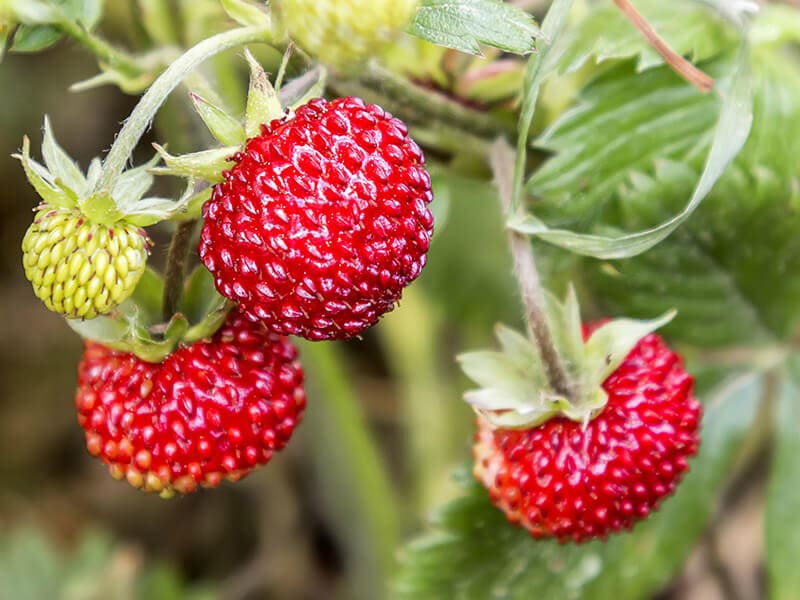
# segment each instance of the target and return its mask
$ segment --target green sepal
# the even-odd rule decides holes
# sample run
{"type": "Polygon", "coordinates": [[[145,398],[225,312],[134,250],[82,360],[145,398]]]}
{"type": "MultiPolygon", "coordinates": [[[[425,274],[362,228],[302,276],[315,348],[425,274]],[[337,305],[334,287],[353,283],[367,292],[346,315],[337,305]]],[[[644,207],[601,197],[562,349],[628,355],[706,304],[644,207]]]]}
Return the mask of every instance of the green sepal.
{"type": "Polygon", "coordinates": [[[642,321],[631,319],[618,319],[610,321],[597,329],[585,343],[582,370],[593,381],[603,381],[618,368],[640,339],[670,322],[676,315],[676,310],[671,310],[660,317],[652,320],[642,321]]]}
{"type": "Polygon", "coordinates": [[[92,221],[107,225],[112,225],[120,221],[124,216],[117,204],[112,197],[106,194],[99,194],[84,198],[79,200],[79,206],[82,213],[92,221]]]}
{"type": "Polygon", "coordinates": [[[165,148],[157,144],[152,144],[165,164],[164,167],[153,168],[149,171],[154,174],[194,178],[207,181],[211,183],[223,181],[222,172],[230,167],[231,157],[240,150],[240,146],[230,146],[212,149],[189,154],[175,156],[168,153],[165,148]]]}
{"type": "Polygon", "coordinates": [[[168,220],[184,220],[196,217],[199,212],[197,203],[198,197],[203,198],[202,194],[198,194],[195,189],[195,182],[193,178],[189,178],[184,193],[177,201],[171,199],[154,197],[139,199],[125,214],[125,221],[134,225],[145,227],[168,220]],[[197,211],[196,215],[191,211],[197,211]]]}
{"type": "Polygon", "coordinates": [[[229,17],[241,25],[246,26],[251,26],[268,29],[272,26],[270,15],[266,10],[263,2],[257,3],[247,0],[221,0],[221,5],[229,17]]]}
{"type": "Polygon", "coordinates": [[[221,108],[196,93],[192,92],[190,95],[191,100],[198,114],[214,137],[219,141],[226,146],[242,146],[246,140],[245,130],[241,123],[221,108]]]}
{"type": "Polygon", "coordinates": [[[132,296],[109,315],[97,317],[90,320],[68,319],[67,323],[73,330],[84,338],[97,342],[120,352],[133,353],[143,360],[155,363],[160,362],[173,351],[178,343],[177,339],[167,337],[159,338],[152,333],[152,324],[160,317],[163,292],[163,280],[158,274],[148,268],[143,275],[132,296]]]}
{"type": "Polygon", "coordinates": [[[250,79],[245,118],[245,134],[248,139],[259,135],[262,124],[267,124],[276,119],[280,119],[283,115],[283,108],[276,92],[269,80],[267,75],[263,68],[247,49],[245,55],[250,68],[250,79]]]}
{"type": "Polygon", "coordinates": [[[643,337],[670,321],[675,315],[675,311],[670,311],[661,317],[647,321],[628,319],[612,320],[602,325],[584,342],[578,302],[571,286],[563,303],[550,294],[546,295],[546,317],[554,345],[569,380],[570,394],[569,398],[552,388],[538,350],[529,338],[502,325],[497,326],[496,333],[502,351],[481,351],[462,354],[457,358],[464,373],[481,388],[465,392],[464,398],[479,414],[495,427],[506,429],[534,427],[556,416],[562,416],[578,422],[586,423],[605,406],[608,396],[601,385],[621,364],[629,353],[643,337]]]}
{"type": "Polygon", "coordinates": [[[194,190],[194,178],[189,174],[189,186],[186,192],[178,201],[155,197],[142,198],[152,186],[154,178],[152,173],[160,159],[159,153],[145,164],[128,170],[119,176],[111,193],[91,193],[102,173],[102,163],[98,157],[91,160],[86,176],[56,141],[49,119],[45,117],[42,150],[45,164],[41,165],[30,158],[30,140],[24,136],[22,153],[13,156],[21,161],[28,180],[47,205],[63,208],[78,208],[90,221],[110,226],[122,222],[141,227],[145,227],[162,221],[186,218],[191,209],[196,216],[207,196],[194,190]]]}
{"type": "Polygon", "coordinates": [[[49,118],[44,116],[44,131],[42,147],[42,155],[48,169],[53,176],[55,181],[60,181],[75,192],[79,196],[88,192],[87,179],[76,164],[56,141],[49,118]]]}
{"type": "Polygon", "coordinates": [[[46,168],[34,160],[30,158],[30,141],[28,137],[24,135],[23,142],[22,154],[14,154],[13,157],[21,161],[25,173],[28,180],[34,188],[38,195],[48,204],[55,207],[68,208],[73,208],[75,204],[71,196],[65,193],[63,189],[57,186],[53,180],[52,176],[46,168]]]}
{"type": "Polygon", "coordinates": [[[162,277],[151,269],[146,270],[132,296],[111,314],[90,320],[71,319],[67,321],[71,328],[85,339],[89,339],[121,352],[131,353],[148,362],[157,363],[162,361],[183,344],[191,344],[211,337],[221,327],[233,305],[215,291],[212,275],[203,267],[198,267],[188,279],[178,312],[166,323],[162,322],[164,283],[162,277]]]}

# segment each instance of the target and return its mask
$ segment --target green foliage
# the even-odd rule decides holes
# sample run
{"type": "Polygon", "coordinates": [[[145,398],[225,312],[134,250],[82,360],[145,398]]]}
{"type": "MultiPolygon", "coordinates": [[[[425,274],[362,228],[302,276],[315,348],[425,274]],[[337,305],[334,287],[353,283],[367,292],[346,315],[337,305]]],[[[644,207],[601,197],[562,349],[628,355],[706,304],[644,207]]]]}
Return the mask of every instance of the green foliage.
{"type": "MultiPolygon", "coordinates": [[[[651,171],[656,160],[684,158],[691,153],[701,155],[707,147],[709,136],[717,119],[718,101],[711,95],[704,95],[676,75],[667,67],[654,68],[638,74],[633,63],[627,60],[589,84],[582,92],[579,104],[564,114],[536,140],[537,147],[554,154],[532,177],[528,186],[529,192],[543,201],[537,206],[537,214],[552,215],[554,225],[592,222],[619,186],[635,171],[651,171]]],[[[718,62],[706,66],[714,77],[725,71],[727,65],[718,62]]]]}
{"type": "Polygon", "coordinates": [[[15,35],[11,50],[18,52],[38,52],[51,46],[61,39],[63,32],[58,26],[65,22],[70,22],[79,27],[91,30],[96,26],[102,16],[103,0],[10,0],[10,10],[21,24],[15,35]]]}
{"type": "MultiPolygon", "coordinates": [[[[761,48],[753,56],[755,85],[754,122],[751,136],[736,161],[705,202],[681,229],[648,253],[631,260],[607,263],[586,262],[585,266],[592,288],[610,310],[644,318],[656,311],[676,307],[680,314],[666,332],[682,341],[705,346],[764,343],[791,335],[800,317],[800,280],[790,275],[800,270],[800,242],[796,234],[800,225],[794,157],[800,153],[800,77],[793,57],[761,48]]],[[[693,166],[658,159],[653,173],[646,175],[635,166],[624,174],[625,183],[617,189],[612,206],[601,221],[607,226],[630,229],[652,226],[678,210],[697,176],[693,166]]]]}
{"type": "Polygon", "coordinates": [[[712,515],[716,496],[735,462],[738,447],[749,428],[761,396],[762,380],[757,375],[743,375],[720,386],[708,397],[703,425],[703,444],[685,480],[657,513],[628,533],[618,535],[605,542],[594,542],[580,546],[533,540],[527,533],[508,524],[501,512],[492,506],[484,489],[476,483],[464,481],[465,495],[438,510],[433,519],[435,530],[412,542],[403,553],[401,570],[396,583],[397,599],[452,600],[485,600],[489,598],[508,600],[525,600],[537,597],[629,600],[648,597],[665,584],[684,561],[712,515]]]}
{"type": "Polygon", "coordinates": [[[39,529],[25,526],[5,535],[0,546],[0,588],[4,597],[23,600],[211,600],[217,596],[209,589],[189,589],[180,575],[166,565],[144,566],[136,550],[118,545],[106,534],[94,531],[83,534],[69,553],[65,553],[39,529]]]}
{"type": "Polygon", "coordinates": [[[795,525],[800,509],[800,462],[797,457],[800,452],[800,362],[796,356],[791,359],[778,400],[775,418],[775,443],[769,477],[766,511],[766,547],[769,596],[770,600],[796,600],[800,588],[800,572],[797,568],[796,558],[800,552],[800,539],[795,525]]]}
{"type": "Polygon", "coordinates": [[[422,0],[414,18],[408,29],[411,34],[437,44],[473,54],[481,54],[480,43],[518,54],[526,54],[533,51],[535,38],[539,35],[539,31],[532,17],[522,10],[499,0],[422,0]]]}
{"type": "MultiPolygon", "coordinates": [[[[662,64],[663,60],[611,0],[591,1],[589,11],[583,19],[565,35],[563,41],[565,48],[560,64],[561,70],[567,72],[575,71],[592,60],[597,64],[612,59],[635,59],[636,71],[642,71],[662,64]]],[[[674,51],[696,62],[701,62],[718,55],[722,50],[735,48],[738,38],[733,28],[714,11],[696,0],[673,0],[666,2],[659,0],[636,0],[635,7],[674,51]]]]}

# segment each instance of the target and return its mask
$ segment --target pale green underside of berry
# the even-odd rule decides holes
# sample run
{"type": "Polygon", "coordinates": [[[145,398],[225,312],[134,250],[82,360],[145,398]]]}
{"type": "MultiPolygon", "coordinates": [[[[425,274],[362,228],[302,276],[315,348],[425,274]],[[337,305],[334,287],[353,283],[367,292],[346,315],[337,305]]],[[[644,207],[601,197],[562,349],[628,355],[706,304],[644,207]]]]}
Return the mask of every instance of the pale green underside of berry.
{"type": "Polygon", "coordinates": [[[35,293],[49,309],[70,318],[92,319],[99,315],[107,314],[131,295],[145,270],[148,253],[148,240],[140,229],[127,225],[106,226],[90,222],[76,210],[47,207],[37,213],[22,242],[23,261],[26,277],[32,284],[35,293]]]}
{"type": "Polygon", "coordinates": [[[419,2],[415,0],[281,0],[280,4],[286,28],[294,41],[303,49],[324,63],[343,69],[355,66],[383,53],[402,33],[413,17],[419,2]]]}

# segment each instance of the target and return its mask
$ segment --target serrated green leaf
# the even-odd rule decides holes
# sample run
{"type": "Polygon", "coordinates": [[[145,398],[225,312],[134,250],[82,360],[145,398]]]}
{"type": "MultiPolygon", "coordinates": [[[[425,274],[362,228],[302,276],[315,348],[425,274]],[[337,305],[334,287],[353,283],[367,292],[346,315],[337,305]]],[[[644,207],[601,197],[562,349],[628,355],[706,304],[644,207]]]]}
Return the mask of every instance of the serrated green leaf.
{"type": "Polygon", "coordinates": [[[800,574],[795,559],[800,551],[800,538],[794,525],[800,510],[800,413],[800,361],[796,355],[791,359],[784,375],[775,415],[775,439],[767,492],[765,524],[766,538],[766,560],[769,596],[769,600],[796,600],[800,591],[800,574]]]}
{"type": "Polygon", "coordinates": [[[16,32],[10,50],[15,52],[24,53],[32,53],[47,49],[59,41],[64,36],[57,28],[47,25],[20,25],[16,32]]]}
{"type": "Polygon", "coordinates": [[[650,229],[636,233],[613,236],[577,233],[566,229],[551,229],[542,221],[531,214],[512,218],[508,226],[521,233],[536,236],[543,240],[576,253],[601,258],[620,258],[634,256],[651,248],[667,237],[687,220],[711,190],[744,144],[749,133],[753,117],[752,106],[752,80],[749,54],[745,44],[736,62],[729,86],[725,93],[713,140],[702,173],[687,205],[675,216],[650,229]]]}
{"type": "MultiPolygon", "coordinates": [[[[772,50],[758,49],[754,54],[755,101],[753,130],[745,147],[708,198],[687,223],[653,250],[631,260],[586,264],[589,281],[608,309],[634,317],[644,317],[673,307],[679,310],[678,318],[664,329],[666,334],[681,341],[702,346],[770,344],[793,335],[800,321],[800,281],[789,274],[800,271],[800,213],[797,201],[798,183],[794,158],[800,151],[800,77],[794,57],[772,50]]],[[[659,161],[654,175],[632,174],[629,182],[622,186],[602,223],[620,229],[634,230],[651,226],[679,209],[697,171],[687,164],[659,161]]]]}
{"type": "Polygon", "coordinates": [[[510,525],[502,513],[490,503],[486,490],[476,483],[467,483],[464,496],[438,510],[434,517],[435,530],[412,542],[403,553],[395,588],[397,600],[485,600],[489,598],[524,600],[531,598],[580,598],[584,600],[636,600],[649,597],[670,579],[686,558],[703,532],[713,512],[719,492],[729,473],[741,441],[748,430],[760,399],[762,384],[761,377],[747,375],[727,382],[710,395],[703,424],[703,439],[698,456],[691,462],[691,470],[672,498],[666,500],[659,511],[637,526],[631,533],[617,534],[606,542],[595,542],[579,546],[532,540],[528,533],[510,525]]]}
{"type": "Polygon", "coordinates": [[[228,114],[221,108],[195,93],[191,93],[190,96],[196,110],[199,115],[214,137],[226,146],[240,146],[244,144],[246,140],[245,130],[240,122],[228,114]]]}
{"type": "Polygon", "coordinates": [[[526,54],[534,51],[535,41],[540,32],[531,15],[518,8],[498,0],[422,0],[415,16],[407,31],[411,34],[436,44],[472,54],[480,54],[480,43],[518,54],[526,54]]]}
{"type": "MultiPolygon", "coordinates": [[[[571,29],[565,41],[566,48],[560,61],[560,70],[564,72],[576,71],[591,59],[598,63],[615,59],[635,58],[636,70],[642,71],[664,63],[663,59],[647,42],[642,35],[611,0],[604,0],[594,3],[583,19],[571,29]]],[[[734,48],[737,41],[736,31],[714,11],[695,0],[676,0],[666,3],[661,0],[636,0],[635,7],[649,23],[675,52],[696,62],[704,61],[734,48]]]]}

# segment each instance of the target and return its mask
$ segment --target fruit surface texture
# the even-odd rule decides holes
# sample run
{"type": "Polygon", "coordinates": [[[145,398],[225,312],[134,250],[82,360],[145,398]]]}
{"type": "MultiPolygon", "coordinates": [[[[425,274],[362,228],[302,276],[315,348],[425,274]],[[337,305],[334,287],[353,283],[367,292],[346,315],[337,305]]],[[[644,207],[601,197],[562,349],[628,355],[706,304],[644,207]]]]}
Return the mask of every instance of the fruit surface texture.
{"type": "Polygon", "coordinates": [[[343,339],[358,335],[396,305],[405,286],[418,277],[425,264],[433,228],[433,217],[427,205],[432,200],[431,183],[420,148],[408,135],[407,126],[380,108],[355,98],[342,98],[329,102],[319,98],[298,109],[294,117],[265,126],[260,136],[250,139],[204,207],[205,220],[199,246],[200,259],[214,276],[219,293],[236,302],[246,318],[264,322],[270,329],[284,335],[298,335],[312,340],[343,339]]]}
{"type": "Polygon", "coordinates": [[[224,479],[237,481],[255,467],[266,463],[285,446],[302,417],[306,402],[302,369],[298,362],[296,349],[289,341],[234,313],[212,339],[180,348],[160,364],[148,363],[131,354],[120,353],[88,341],[80,367],[76,404],[79,422],[85,430],[88,451],[108,465],[112,475],[146,491],[159,492],[164,496],[195,491],[199,486],[215,487],[224,479]]]}
{"type": "Polygon", "coordinates": [[[23,261],[26,277],[32,284],[35,293],[49,309],[71,318],[91,319],[99,315],[107,314],[131,295],[146,268],[149,240],[141,229],[121,223],[111,226],[93,223],[84,217],[75,209],[43,207],[37,213],[22,241],[23,261]]]}
{"type": "Polygon", "coordinates": [[[476,478],[489,490],[491,501],[506,514],[509,521],[526,529],[536,538],[554,537],[560,540],[581,542],[626,529],[658,508],[660,501],[672,492],[688,468],[688,460],[698,449],[701,405],[693,395],[693,379],[683,368],[680,357],[669,349],[657,335],[649,334],[641,340],[602,385],[609,397],[606,406],[586,425],[559,416],[531,429],[511,430],[493,429],[485,420],[479,419],[474,449],[476,478]]]}
{"type": "Polygon", "coordinates": [[[412,19],[420,0],[280,0],[280,5],[286,26],[291,36],[303,50],[325,63],[342,68],[349,68],[364,62],[374,56],[379,55],[395,41],[412,19]]]}

